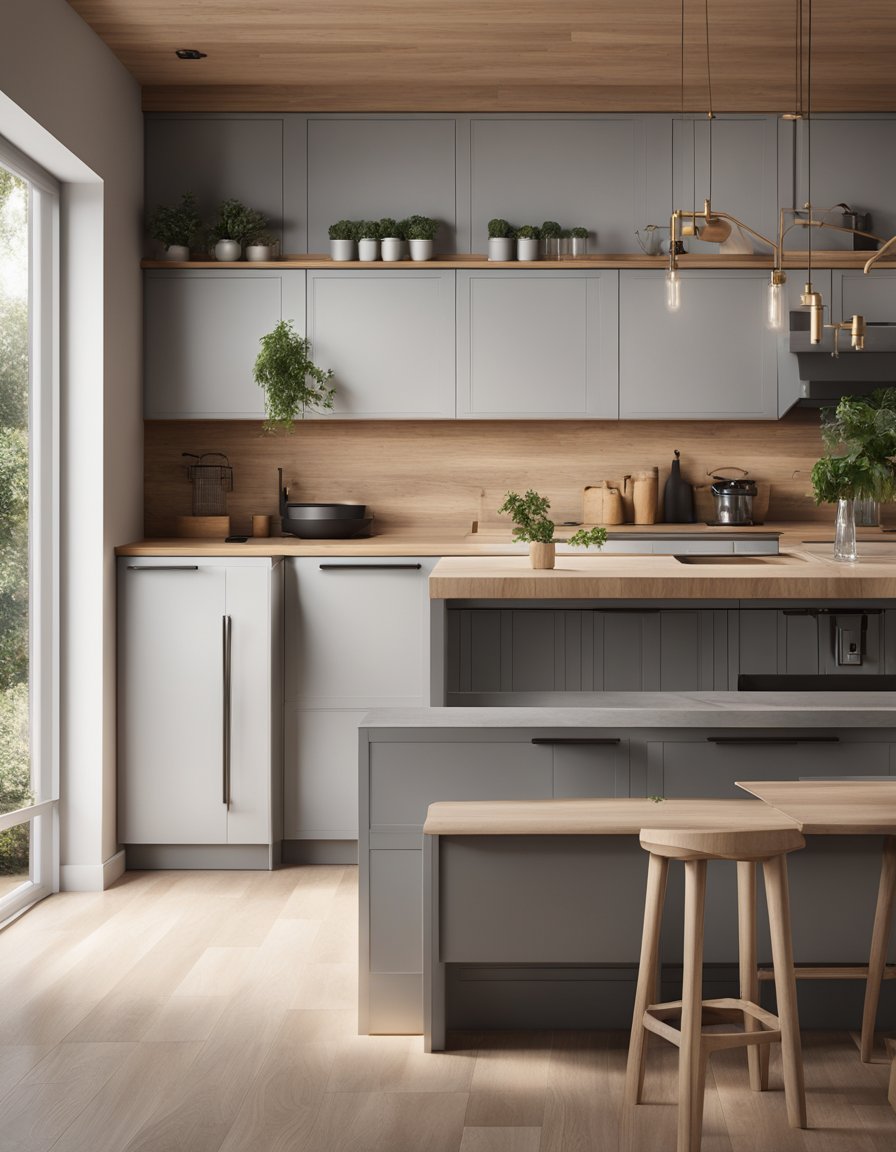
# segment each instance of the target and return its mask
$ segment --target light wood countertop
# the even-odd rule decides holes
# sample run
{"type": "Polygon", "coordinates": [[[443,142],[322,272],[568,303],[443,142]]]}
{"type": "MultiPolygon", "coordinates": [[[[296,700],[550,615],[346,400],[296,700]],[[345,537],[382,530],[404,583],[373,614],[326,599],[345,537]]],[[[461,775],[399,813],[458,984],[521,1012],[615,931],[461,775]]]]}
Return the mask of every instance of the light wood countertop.
{"type": "Polygon", "coordinates": [[[808,780],[737,782],[738,787],[753,795],[791,819],[807,834],[847,835],[862,834],[876,834],[887,835],[896,833],[896,780],[888,777],[877,780],[808,780]]]}

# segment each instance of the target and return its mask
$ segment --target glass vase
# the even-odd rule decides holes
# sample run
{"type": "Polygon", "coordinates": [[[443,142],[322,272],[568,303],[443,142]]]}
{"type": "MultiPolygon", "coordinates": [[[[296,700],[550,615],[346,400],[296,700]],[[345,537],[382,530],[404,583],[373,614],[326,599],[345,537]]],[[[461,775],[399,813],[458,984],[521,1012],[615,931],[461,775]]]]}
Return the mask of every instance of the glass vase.
{"type": "Polygon", "coordinates": [[[847,562],[857,560],[855,514],[855,508],[853,499],[839,499],[838,504],[835,525],[834,560],[847,562]]]}

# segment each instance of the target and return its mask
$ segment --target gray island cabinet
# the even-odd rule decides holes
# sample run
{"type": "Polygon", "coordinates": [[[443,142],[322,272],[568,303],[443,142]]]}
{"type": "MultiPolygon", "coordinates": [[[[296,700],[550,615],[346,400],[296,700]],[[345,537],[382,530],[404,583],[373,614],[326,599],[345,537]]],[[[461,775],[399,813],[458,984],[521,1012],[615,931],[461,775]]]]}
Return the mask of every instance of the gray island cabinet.
{"type": "MultiPolygon", "coordinates": [[[[365,716],[360,729],[360,975],[359,1028],[362,1033],[418,1033],[423,1027],[422,826],[429,803],[445,800],[533,800],[557,797],[744,797],[735,780],[896,776],[896,706],[888,693],[765,694],[761,693],[597,693],[589,699],[598,706],[437,708],[376,711],[365,716]]],[[[458,923],[475,923],[474,933],[455,932],[445,961],[448,1027],[626,1027],[629,1023],[639,948],[647,859],[634,836],[553,837],[484,836],[451,838],[453,890],[468,906],[458,923]]],[[[795,955],[798,963],[866,963],[879,871],[880,837],[815,837],[790,862],[795,955]]],[[[709,979],[721,990],[730,985],[737,961],[734,866],[709,879],[706,953],[709,979]]],[[[861,982],[809,982],[800,986],[801,1016],[806,1026],[854,1026],[861,1017],[861,982]]],[[[681,891],[671,883],[663,947],[664,981],[674,987],[681,963],[681,891]]],[[[760,911],[760,960],[770,959],[760,911]]],[[[885,984],[881,1016],[896,1011],[885,984]]]]}

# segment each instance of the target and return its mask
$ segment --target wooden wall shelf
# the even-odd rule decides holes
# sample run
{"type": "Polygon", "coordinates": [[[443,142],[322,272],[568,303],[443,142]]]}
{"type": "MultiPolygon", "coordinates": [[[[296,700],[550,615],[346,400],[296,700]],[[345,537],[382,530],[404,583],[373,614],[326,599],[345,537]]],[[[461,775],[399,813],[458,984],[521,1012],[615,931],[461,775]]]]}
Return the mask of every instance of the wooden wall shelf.
{"type": "MultiPolygon", "coordinates": [[[[141,260],[141,268],[154,270],[211,269],[260,270],[270,268],[353,270],[396,270],[431,267],[465,269],[514,269],[522,267],[547,270],[620,269],[664,269],[669,257],[652,257],[629,253],[596,255],[579,259],[498,262],[487,260],[483,254],[461,254],[438,255],[433,261],[334,261],[323,254],[291,254],[274,261],[238,261],[194,260],[187,262],[156,260],[141,260]]],[[[686,255],[679,256],[679,266],[683,269],[763,269],[772,267],[772,257],[765,254],[726,256],[712,254],[686,255]]],[[[872,252],[812,250],[813,267],[839,269],[861,269],[872,252]]],[[[806,264],[806,252],[787,251],[783,262],[785,269],[803,269],[806,264]]],[[[896,256],[882,258],[879,267],[896,267],[896,256]]]]}

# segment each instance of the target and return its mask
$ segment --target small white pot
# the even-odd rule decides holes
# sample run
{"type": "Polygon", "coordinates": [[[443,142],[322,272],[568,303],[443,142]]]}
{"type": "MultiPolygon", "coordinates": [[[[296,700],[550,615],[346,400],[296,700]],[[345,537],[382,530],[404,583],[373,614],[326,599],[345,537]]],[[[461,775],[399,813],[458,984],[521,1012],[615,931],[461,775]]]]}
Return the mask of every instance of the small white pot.
{"type": "Polygon", "coordinates": [[[240,242],[229,239],[220,239],[215,245],[214,252],[216,261],[240,261],[242,252],[240,242]]]}
{"type": "Polygon", "coordinates": [[[164,256],[165,260],[170,261],[187,262],[190,258],[190,250],[188,246],[184,245],[171,245],[166,248],[164,256]]]}
{"type": "Polygon", "coordinates": [[[522,261],[534,261],[538,259],[539,255],[539,240],[536,238],[518,238],[516,242],[517,246],[517,260],[522,261]]]}
{"type": "Polygon", "coordinates": [[[426,261],[431,259],[433,254],[433,246],[434,242],[432,240],[412,239],[409,242],[411,259],[415,261],[426,261]]]}
{"type": "Polygon", "coordinates": [[[355,253],[355,241],[351,239],[333,239],[329,241],[330,249],[330,256],[333,261],[349,261],[354,259],[355,253]]]}
{"type": "Polygon", "coordinates": [[[504,237],[489,237],[488,242],[488,261],[512,261],[515,257],[515,242],[512,238],[504,237]]]}
{"type": "Polygon", "coordinates": [[[271,261],[273,258],[273,248],[269,245],[247,245],[245,252],[245,257],[247,261],[271,261]]]}
{"type": "Polygon", "coordinates": [[[570,253],[570,257],[574,259],[584,258],[587,254],[588,248],[588,237],[572,237],[569,239],[570,253]]]}
{"type": "Polygon", "coordinates": [[[368,238],[362,238],[358,240],[359,260],[364,261],[375,261],[379,259],[380,251],[380,240],[368,238]]]}
{"type": "Polygon", "coordinates": [[[400,239],[396,237],[387,237],[382,239],[381,244],[382,261],[398,261],[402,259],[404,254],[404,242],[400,239]]]}

